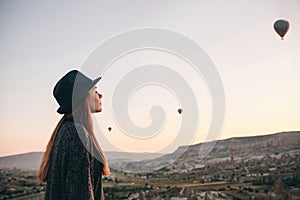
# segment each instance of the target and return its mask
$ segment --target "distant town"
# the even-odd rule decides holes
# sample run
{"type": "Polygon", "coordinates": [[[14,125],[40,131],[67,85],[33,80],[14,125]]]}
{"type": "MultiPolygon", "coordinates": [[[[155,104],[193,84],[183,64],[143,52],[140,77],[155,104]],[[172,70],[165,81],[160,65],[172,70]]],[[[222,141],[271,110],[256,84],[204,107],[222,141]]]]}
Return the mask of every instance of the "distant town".
{"type": "MultiPolygon", "coordinates": [[[[199,157],[199,150],[201,144],[189,146],[183,154],[174,161],[167,165],[159,169],[150,171],[149,168],[154,168],[164,160],[171,159],[173,155],[176,151],[172,154],[140,161],[128,162],[127,163],[123,160],[118,163],[117,161],[112,162],[112,174],[108,177],[103,178],[105,197],[106,200],[116,200],[120,199],[139,200],[191,200],[258,199],[300,199],[300,132],[287,132],[270,135],[241,138],[233,138],[218,141],[211,152],[201,159],[199,157]],[[148,167],[145,172],[134,173],[134,169],[141,169],[141,165],[145,165],[148,167]],[[117,170],[115,169],[123,165],[123,170],[117,170]]],[[[37,170],[28,170],[15,168],[4,168],[0,169],[0,199],[43,199],[46,184],[38,182],[36,178],[37,170]]],[[[0,165],[4,158],[0,158],[0,165]]]]}

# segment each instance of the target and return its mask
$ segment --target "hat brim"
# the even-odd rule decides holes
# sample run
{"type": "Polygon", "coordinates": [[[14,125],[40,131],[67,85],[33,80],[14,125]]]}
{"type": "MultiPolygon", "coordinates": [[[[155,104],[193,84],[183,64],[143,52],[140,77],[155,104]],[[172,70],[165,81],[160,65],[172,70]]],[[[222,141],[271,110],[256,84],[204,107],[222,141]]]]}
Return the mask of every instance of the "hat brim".
{"type": "Polygon", "coordinates": [[[97,77],[99,78],[94,79],[89,85],[84,88],[79,90],[80,89],[76,88],[76,83],[73,88],[72,105],[71,107],[59,107],[57,110],[57,112],[61,114],[70,113],[85,99],[89,91],[99,82],[102,77],[97,77]]]}

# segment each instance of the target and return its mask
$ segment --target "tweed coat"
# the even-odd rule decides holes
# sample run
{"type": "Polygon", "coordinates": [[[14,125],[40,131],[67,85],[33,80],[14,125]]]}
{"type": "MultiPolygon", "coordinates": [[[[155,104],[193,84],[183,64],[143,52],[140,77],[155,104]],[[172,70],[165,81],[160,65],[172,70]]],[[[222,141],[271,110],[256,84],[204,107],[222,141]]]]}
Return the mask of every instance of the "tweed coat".
{"type": "Polygon", "coordinates": [[[103,164],[95,158],[94,153],[96,151],[86,130],[82,125],[75,123],[71,120],[65,120],[62,124],[56,136],[54,144],[52,149],[51,156],[50,166],[46,182],[45,200],[103,200],[102,173],[103,164]]]}

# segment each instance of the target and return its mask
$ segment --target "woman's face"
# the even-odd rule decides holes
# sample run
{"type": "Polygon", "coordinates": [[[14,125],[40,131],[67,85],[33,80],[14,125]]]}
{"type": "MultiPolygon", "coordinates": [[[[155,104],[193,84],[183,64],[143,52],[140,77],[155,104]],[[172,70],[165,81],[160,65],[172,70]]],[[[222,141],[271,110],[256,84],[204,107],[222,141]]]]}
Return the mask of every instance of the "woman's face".
{"type": "Polygon", "coordinates": [[[88,100],[89,106],[91,110],[92,113],[99,112],[103,111],[102,110],[101,100],[102,96],[102,95],[97,92],[97,87],[94,87],[89,91],[88,96],[88,100]]]}

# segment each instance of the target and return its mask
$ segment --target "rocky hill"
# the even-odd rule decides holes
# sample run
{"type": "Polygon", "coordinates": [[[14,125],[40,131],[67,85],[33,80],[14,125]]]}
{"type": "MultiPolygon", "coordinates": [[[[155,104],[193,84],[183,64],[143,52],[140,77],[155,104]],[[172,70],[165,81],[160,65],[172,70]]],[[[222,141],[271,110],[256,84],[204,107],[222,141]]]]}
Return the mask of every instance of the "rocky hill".
{"type": "Polygon", "coordinates": [[[115,163],[112,167],[121,170],[130,172],[153,171],[157,169],[166,168],[169,170],[178,171],[184,171],[203,167],[208,164],[213,164],[233,160],[237,162],[244,162],[250,160],[258,160],[274,158],[275,159],[283,159],[286,157],[292,158],[290,157],[300,156],[300,131],[293,132],[284,132],[268,135],[248,137],[238,137],[206,143],[202,143],[194,145],[180,147],[174,152],[155,159],[136,162],[129,162],[115,163]],[[212,150],[208,153],[207,155],[208,150],[212,150]]]}

